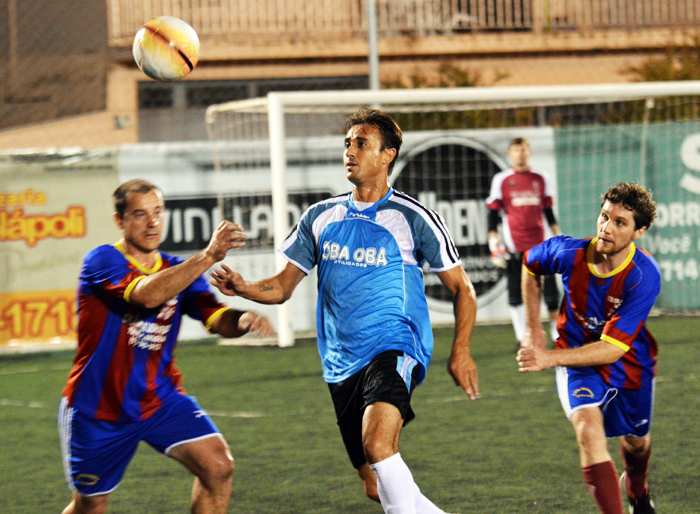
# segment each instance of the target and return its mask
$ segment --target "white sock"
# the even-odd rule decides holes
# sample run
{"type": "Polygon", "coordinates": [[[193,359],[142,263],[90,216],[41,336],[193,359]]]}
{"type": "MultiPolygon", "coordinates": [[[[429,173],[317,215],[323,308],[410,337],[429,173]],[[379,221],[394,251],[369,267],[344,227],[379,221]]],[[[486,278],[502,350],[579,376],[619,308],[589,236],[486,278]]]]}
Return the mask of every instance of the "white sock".
{"type": "Polygon", "coordinates": [[[525,309],[524,304],[517,306],[510,306],[510,309],[513,327],[515,332],[516,339],[521,342],[524,338],[526,327],[525,313],[525,309]]]}
{"type": "Polygon", "coordinates": [[[415,489],[415,495],[416,501],[415,508],[416,514],[446,514],[445,512],[436,506],[428,499],[422,494],[418,486],[416,484],[415,489]]]}
{"type": "Polygon", "coordinates": [[[369,465],[377,477],[378,491],[382,507],[386,514],[417,514],[415,503],[416,487],[411,473],[409,469],[402,459],[399,452],[392,456],[377,463],[369,465]]]}
{"type": "Polygon", "coordinates": [[[550,321],[550,336],[553,342],[554,342],[559,338],[559,334],[557,328],[556,320],[554,321],[550,321]]]}

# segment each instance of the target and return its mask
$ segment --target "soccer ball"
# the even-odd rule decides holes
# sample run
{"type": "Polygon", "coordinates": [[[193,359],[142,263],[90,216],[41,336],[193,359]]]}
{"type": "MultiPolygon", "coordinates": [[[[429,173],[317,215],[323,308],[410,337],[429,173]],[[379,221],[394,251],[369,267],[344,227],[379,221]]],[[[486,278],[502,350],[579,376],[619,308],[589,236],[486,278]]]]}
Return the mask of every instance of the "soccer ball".
{"type": "Polygon", "coordinates": [[[136,33],[132,48],[134,59],[141,70],[150,78],[160,81],[173,81],[181,79],[190,73],[198,63],[200,47],[198,36],[193,28],[185,22],[177,18],[169,16],[162,16],[149,21],[136,33]]]}

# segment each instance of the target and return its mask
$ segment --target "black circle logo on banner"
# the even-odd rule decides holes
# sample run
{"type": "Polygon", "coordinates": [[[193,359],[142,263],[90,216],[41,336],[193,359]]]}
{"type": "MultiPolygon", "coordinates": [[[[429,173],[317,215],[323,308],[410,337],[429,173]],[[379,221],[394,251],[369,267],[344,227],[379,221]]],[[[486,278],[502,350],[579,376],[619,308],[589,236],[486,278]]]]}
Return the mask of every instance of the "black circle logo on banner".
{"type": "MultiPolygon", "coordinates": [[[[489,303],[501,291],[495,287],[504,275],[504,270],[492,265],[488,245],[487,210],[485,203],[494,174],[509,166],[494,152],[482,144],[464,137],[454,136],[439,136],[425,141],[415,146],[397,162],[391,177],[393,187],[415,198],[428,208],[435,211],[444,218],[461,258],[462,264],[473,284],[480,302],[489,303]]],[[[425,272],[425,295],[439,302],[448,302],[451,310],[452,295],[435,273],[425,272]]]]}

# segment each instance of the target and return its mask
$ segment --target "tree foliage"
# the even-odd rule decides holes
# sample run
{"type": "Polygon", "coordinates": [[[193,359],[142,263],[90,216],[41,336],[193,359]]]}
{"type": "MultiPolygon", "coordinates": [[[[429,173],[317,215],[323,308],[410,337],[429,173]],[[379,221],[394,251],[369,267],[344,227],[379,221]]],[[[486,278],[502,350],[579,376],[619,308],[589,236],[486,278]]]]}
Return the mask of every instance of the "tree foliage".
{"type": "Polygon", "coordinates": [[[635,81],[669,81],[700,80],[700,37],[694,37],[692,43],[685,45],[674,45],[667,48],[664,58],[649,58],[638,66],[631,66],[624,69],[622,73],[631,74],[635,81]]]}

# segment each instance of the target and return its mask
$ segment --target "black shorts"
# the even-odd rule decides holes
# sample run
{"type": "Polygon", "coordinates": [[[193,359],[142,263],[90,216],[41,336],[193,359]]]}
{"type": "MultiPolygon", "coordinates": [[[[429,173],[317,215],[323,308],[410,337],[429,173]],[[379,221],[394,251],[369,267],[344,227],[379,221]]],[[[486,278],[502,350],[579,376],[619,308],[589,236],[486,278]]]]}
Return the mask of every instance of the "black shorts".
{"type": "Polygon", "coordinates": [[[411,357],[400,351],[386,351],[374,357],[366,367],[342,382],[328,384],[335,410],[342,438],[353,466],[358,470],[366,461],[362,444],[362,420],[366,407],[377,402],[385,402],[396,406],[404,421],[404,426],[416,416],[410,406],[411,395],[416,386],[421,365],[411,357]],[[415,364],[404,381],[400,373],[400,360],[411,359],[415,364]]]}
{"type": "MultiPolygon", "coordinates": [[[[521,287],[522,269],[523,253],[518,253],[514,254],[510,254],[506,270],[508,287],[508,305],[516,307],[523,303],[522,298],[521,287]]],[[[559,292],[555,275],[544,275],[544,300],[549,312],[555,312],[559,310],[560,305],[559,292]]]]}

